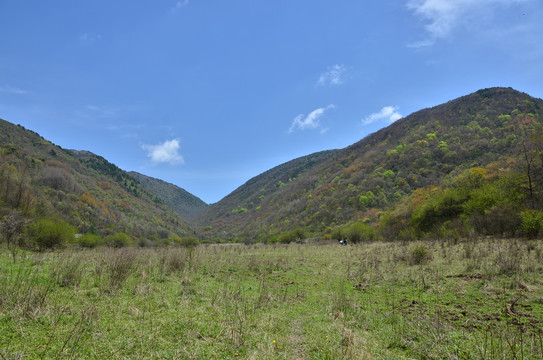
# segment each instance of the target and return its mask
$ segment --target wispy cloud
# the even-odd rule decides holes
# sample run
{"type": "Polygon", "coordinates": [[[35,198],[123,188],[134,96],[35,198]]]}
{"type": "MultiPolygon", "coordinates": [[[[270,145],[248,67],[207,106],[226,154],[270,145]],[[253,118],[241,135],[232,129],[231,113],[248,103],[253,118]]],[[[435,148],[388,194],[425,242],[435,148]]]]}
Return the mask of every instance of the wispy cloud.
{"type": "Polygon", "coordinates": [[[189,4],[189,0],[178,0],[174,6],[171,10],[173,12],[175,12],[184,7],[188,5],[189,4]]]}
{"type": "Polygon", "coordinates": [[[89,116],[94,117],[107,118],[111,118],[117,116],[119,110],[117,109],[101,106],[90,105],[86,105],[83,111],[85,111],[89,116]]]}
{"type": "Polygon", "coordinates": [[[362,121],[364,125],[368,125],[377,121],[386,120],[389,124],[403,117],[398,111],[398,106],[384,106],[379,112],[373,113],[365,117],[362,121]]]}
{"type": "Polygon", "coordinates": [[[99,34],[95,34],[83,33],[84,34],[80,35],[79,39],[81,43],[93,43],[101,40],[102,38],[103,37],[99,34]]]}
{"type": "Polygon", "coordinates": [[[156,145],[142,145],[142,148],[147,151],[147,155],[151,160],[154,164],[167,163],[173,165],[182,164],[184,163],[184,159],[181,154],[179,154],[180,145],[178,139],[174,139],[165,141],[156,145]]]}
{"type": "Polygon", "coordinates": [[[295,117],[287,133],[289,134],[293,132],[297,129],[301,130],[321,128],[321,132],[325,132],[329,129],[323,129],[320,124],[320,120],[327,110],[335,108],[335,104],[331,104],[323,108],[318,108],[314,110],[306,116],[303,113],[295,117]]]}
{"type": "Polygon", "coordinates": [[[433,45],[437,40],[449,37],[455,29],[474,17],[477,14],[487,14],[491,12],[493,7],[500,5],[507,6],[526,1],[527,0],[408,0],[406,5],[408,9],[412,11],[426,23],[425,28],[428,36],[422,40],[409,44],[409,46],[417,48],[433,45]]]}
{"type": "Polygon", "coordinates": [[[126,124],[122,124],[114,123],[116,124],[111,124],[105,127],[108,130],[119,134],[120,138],[125,139],[136,139],[140,138],[140,133],[144,132],[145,126],[144,124],[132,123],[126,124]]]}
{"type": "Polygon", "coordinates": [[[0,93],[5,93],[9,94],[22,95],[29,93],[28,92],[19,88],[12,87],[8,85],[0,85],[0,93]]]}
{"type": "Polygon", "coordinates": [[[343,83],[343,76],[346,70],[344,65],[337,64],[332,66],[328,67],[327,71],[321,74],[317,82],[317,86],[332,85],[339,85],[343,83]]]}

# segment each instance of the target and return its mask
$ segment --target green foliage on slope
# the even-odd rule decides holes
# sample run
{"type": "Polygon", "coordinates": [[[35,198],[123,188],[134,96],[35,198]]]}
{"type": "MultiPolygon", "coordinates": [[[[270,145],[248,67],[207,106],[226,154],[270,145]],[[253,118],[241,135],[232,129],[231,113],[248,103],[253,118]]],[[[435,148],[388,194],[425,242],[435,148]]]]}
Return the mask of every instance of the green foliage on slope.
{"type": "MultiPolygon", "coordinates": [[[[282,234],[286,240],[295,229],[302,229],[305,236],[323,236],[331,238],[339,234],[354,241],[378,239],[470,236],[476,234],[537,237],[542,230],[543,176],[543,101],[509,88],[493,88],[479,91],[441,105],[414,113],[344,149],[325,151],[296,159],[276,167],[248,181],[218,203],[208,206],[195,197],[170,184],[135,173],[126,173],[103,158],[88,152],[63,150],[32,132],[0,120],[0,215],[4,227],[9,228],[10,219],[23,218],[22,222],[53,218],[74,226],[78,232],[100,235],[99,239],[83,239],[84,246],[105,243],[105,237],[126,234],[130,244],[165,244],[194,234],[182,217],[197,224],[200,238],[222,241],[277,241],[282,234]]],[[[10,242],[22,242],[16,235],[10,242]]]]}
{"type": "Polygon", "coordinates": [[[240,236],[250,237],[268,233],[270,227],[276,229],[275,233],[279,233],[284,228],[276,226],[276,219],[269,217],[279,203],[274,202],[278,197],[282,201],[284,195],[289,194],[291,188],[299,183],[300,179],[304,177],[309,171],[323,162],[332,158],[337,151],[330,150],[313,154],[292,160],[267,171],[251,179],[220,201],[210,206],[198,220],[203,229],[204,236],[220,236],[227,239],[240,236]]]}
{"type": "MultiPolygon", "coordinates": [[[[203,224],[212,227],[217,236],[242,236],[258,238],[261,233],[276,235],[302,226],[313,234],[329,233],[336,227],[356,222],[379,225],[384,221],[399,223],[401,219],[387,220],[385,213],[407,215],[396,209],[409,201],[420,188],[431,193],[432,186],[443,184],[438,193],[427,198],[428,202],[413,215],[412,225],[417,228],[417,234],[434,229],[436,218],[446,221],[456,220],[467,212],[467,208],[481,206],[493,192],[500,192],[502,187],[515,187],[510,184],[486,180],[486,185],[469,194],[448,186],[458,176],[468,169],[480,167],[499,177],[509,171],[512,177],[520,176],[516,184],[526,191],[513,193],[509,204],[501,206],[501,210],[489,209],[507,218],[506,211],[518,211],[513,205],[521,208],[537,202],[536,198],[541,191],[537,183],[543,176],[540,172],[542,141],[536,141],[538,136],[542,139],[543,101],[509,88],[492,88],[482,90],[438,106],[416,112],[346,148],[327,155],[293,176],[281,173],[282,167],[278,166],[273,177],[265,174],[251,180],[209,210],[203,224]],[[232,209],[246,208],[248,212],[232,214],[232,209]],[[519,197],[527,197],[529,203],[518,204],[519,197]],[[531,174],[531,196],[529,190],[527,171],[531,174]],[[258,197],[260,188],[264,197],[258,197]]],[[[473,221],[480,213],[468,213],[473,221]]]]}
{"type": "Polygon", "coordinates": [[[193,233],[181,217],[162,202],[159,198],[132,176],[105,159],[89,152],[65,150],[51,143],[33,132],[0,119],[0,221],[5,221],[10,214],[17,213],[28,223],[51,220],[71,225],[80,233],[95,233],[103,237],[120,233],[129,234],[132,239],[145,239],[156,241],[174,234],[182,235],[193,233]]]}

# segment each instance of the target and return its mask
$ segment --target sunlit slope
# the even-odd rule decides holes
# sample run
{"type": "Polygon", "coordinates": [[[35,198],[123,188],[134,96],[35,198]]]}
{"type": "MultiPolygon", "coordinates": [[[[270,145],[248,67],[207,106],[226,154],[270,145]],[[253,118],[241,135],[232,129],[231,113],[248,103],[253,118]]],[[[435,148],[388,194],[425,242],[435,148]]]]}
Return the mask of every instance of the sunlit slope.
{"type": "MultiPolygon", "coordinates": [[[[490,88],[473,93],[434,107],[418,111],[342,150],[322,153],[318,160],[298,171],[290,171],[291,166],[282,165],[249,181],[223,200],[211,206],[202,222],[209,234],[221,237],[257,237],[263,234],[274,234],[299,227],[317,233],[322,232],[331,227],[367,218],[377,218],[380,212],[390,208],[417,189],[432,184],[438,184],[445,179],[459,174],[466,169],[493,163],[497,166],[512,166],[519,161],[522,151],[522,145],[534,128],[541,125],[543,114],[543,101],[509,88],[490,88]]],[[[310,155],[305,161],[317,155],[310,155]]]]}

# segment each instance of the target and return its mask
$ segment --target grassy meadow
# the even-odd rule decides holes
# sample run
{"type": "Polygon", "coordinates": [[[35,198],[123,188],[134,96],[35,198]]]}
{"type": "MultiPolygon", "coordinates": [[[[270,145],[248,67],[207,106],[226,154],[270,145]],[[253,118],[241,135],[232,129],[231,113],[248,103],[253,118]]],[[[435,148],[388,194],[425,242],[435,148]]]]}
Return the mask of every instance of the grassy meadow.
{"type": "Polygon", "coordinates": [[[191,248],[101,248],[89,250],[71,249],[45,253],[20,252],[14,260],[8,249],[0,249],[0,359],[359,359],[543,359],[543,242],[523,240],[478,239],[458,242],[379,242],[345,246],[328,243],[277,245],[214,245],[191,248]]]}

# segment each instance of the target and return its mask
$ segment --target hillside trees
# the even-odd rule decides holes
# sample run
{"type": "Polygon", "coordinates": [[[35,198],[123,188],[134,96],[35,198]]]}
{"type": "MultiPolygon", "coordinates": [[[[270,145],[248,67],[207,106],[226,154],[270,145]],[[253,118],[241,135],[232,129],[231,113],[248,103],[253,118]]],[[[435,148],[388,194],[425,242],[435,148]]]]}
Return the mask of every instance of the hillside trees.
{"type": "MultiPolygon", "coordinates": [[[[543,210],[543,101],[505,87],[479,91],[441,105],[414,113],[344,149],[312,154],[278,166],[248,181],[218,203],[207,208],[200,223],[203,236],[226,239],[278,237],[299,227],[314,235],[329,234],[331,229],[340,228],[346,233],[352,224],[362,223],[377,231],[377,238],[394,239],[482,235],[513,236],[539,236],[539,211],[543,210]]],[[[172,204],[144,185],[148,180],[135,174],[128,174],[99,156],[86,152],[64,150],[36,136],[0,122],[0,157],[0,217],[15,209],[28,218],[57,217],[75,226],[80,233],[92,232],[104,237],[124,232],[135,243],[165,243],[168,233],[181,237],[195,233],[164,204],[172,204]]],[[[163,189],[164,184],[154,183],[155,189],[163,189]]],[[[174,194],[165,187],[164,192],[168,197],[174,194]]]]}
{"type": "Polygon", "coordinates": [[[543,225],[539,220],[539,212],[525,211],[529,207],[526,183],[527,179],[520,173],[512,170],[500,176],[489,176],[485,168],[472,168],[455,177],[450,184],[439,187],[432,187],[422,188],[414,192],[410,197],[409,204],[393,214],[396,217],[409,219],[398,228],[398,222],[384,216],[381,222],[381,233],[387,233],[387,238],[402,237],[443,237],[448,233],[465,234],[471,233],[484,235],[513,236],[521,231],[528,236],[535,237],[543,225]],[[395,231],[390,230],[396,225],[395,231]]]}
{"type": "Polygon", "coordinates": [[[29,172],[28,165],[20,162],[14,162],[5,161],[0,166],[0,205],[6,206],[12,209],[19,209],[25,214],[29,213],[33,197],[31,193],[29,181],[30,176],[29,172]]]}
{"type": "Polygon", "coordinates": [[[522,142],[521,147],[522,148],[524,171],[528,180],[528,186],[530,202],[532,209],[540,208],[543,206],[542,202],[543,198],[543,124],[539,123],[534,123],[532,127],[522,130],[530,132],[528,133],[527,140],[522,142]]]}
{"type": "Polygon", "coordinates": [[[144,239],[154,239],[165,231],[181,235],[192,232],[184,220],[130,175],[104,159],[89,152],[65,150],[45,140],[37,134],[0,119],[0,220],[13,211],[17,212],[26,222],[36,222],[52,218],[75,227],[77,232],[83,234],[90,232],[103,236],[124,232],[137,241],[144,239]]]}

